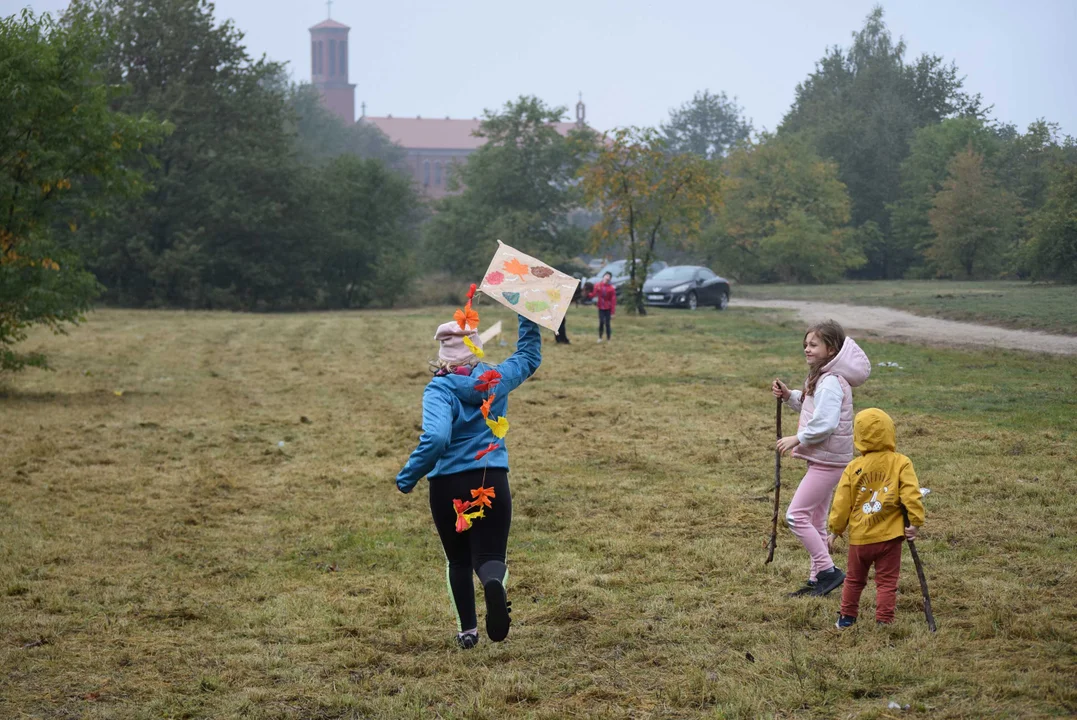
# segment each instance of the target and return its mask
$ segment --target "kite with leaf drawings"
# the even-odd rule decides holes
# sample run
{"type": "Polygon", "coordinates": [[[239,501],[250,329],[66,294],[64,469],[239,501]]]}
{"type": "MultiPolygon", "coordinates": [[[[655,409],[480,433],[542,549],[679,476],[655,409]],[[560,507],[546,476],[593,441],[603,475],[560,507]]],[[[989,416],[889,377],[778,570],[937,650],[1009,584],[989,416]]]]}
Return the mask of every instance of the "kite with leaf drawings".
{"type": "Polygon", "coordinates": [[[550,267],[544,263],[499,241],[499,246],[484,276],[479,289],[486,295],[515,312],[556,333],[580,281],[550,267]]]}

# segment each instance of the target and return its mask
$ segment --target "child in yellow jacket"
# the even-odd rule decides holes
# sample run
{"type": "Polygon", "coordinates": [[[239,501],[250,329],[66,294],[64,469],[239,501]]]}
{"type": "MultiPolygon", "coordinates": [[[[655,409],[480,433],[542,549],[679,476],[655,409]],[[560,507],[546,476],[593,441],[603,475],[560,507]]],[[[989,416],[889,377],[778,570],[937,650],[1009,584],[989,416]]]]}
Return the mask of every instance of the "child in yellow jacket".
{"type": "Polygon", "coordinates": [[[874,564],[877,591],[876,622],[887,625],[893,621],[901,559],[901,543],[906,538],[914,540],[925,516],[918,480],[909,457],[896,452],[896,435],[893,421],[884,411],[873,408],[860,411],[854,419],[854,445],[861,455],[846,467],[836,489],[829,519],[829,545],[849,527],[848,567],[836,628],[848,628],[856,622],[860,595],[866,584],[868,570],[874,564]],[[905,527],[902,505],[908,513],[909,527],[905,527]]]}

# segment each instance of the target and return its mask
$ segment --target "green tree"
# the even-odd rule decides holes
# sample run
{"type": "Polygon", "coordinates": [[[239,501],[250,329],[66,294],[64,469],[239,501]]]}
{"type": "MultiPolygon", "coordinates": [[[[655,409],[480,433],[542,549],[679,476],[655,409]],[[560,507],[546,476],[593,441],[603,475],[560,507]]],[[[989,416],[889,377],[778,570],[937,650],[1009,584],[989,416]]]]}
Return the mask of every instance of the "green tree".
{"type": "Polygon", "coordinates": [[[625,128],[616,131],[599,150],[594,160],[582,168],[581,175],[585,203],[601,212],[601,220],[591,228],[594,248],[618,244],[625,248],[630,277],[627,287],[632,307],[641,314],[646,314],[643,298],[643,282],[655,255],[656,245],[660,240],[671,247],[698,240],[704,220],[720,199],[717,166],[694,154],[673,154],[654,129],[625,128]]]}
{"type": "Polygon", "coordinates": [[[1071,152],[1076,149],[1070,140],[1067,149],[1072,153],[1070,157],[1056,162],[1045,202],[1033,217],[1031,225],[1031,249],[1033,272],[1037,278],[1054,279],[1070,283],[1077,283],[1077,153],[1071,152]]]}
{"type": "Polygon", "coordinates": [[[75,4],[70,15],[94,17],[111,36],[99,63],[109,83],[127,85],[131,92],[113,102],[118,110],[135,113],[152,112],[173,122],[177,130],[155,150],[155,158],[139,164],[153,188],[142,198],[115,203],[104,216],[86,220],[86,232],[80,233],[79,246],[94,273],[107,286],[107,299],[125,304],[258,309],[299,307],[316,302],[317,249],[321,220],[312,213],[314,178],[298,159],[295,124],[279,64],[249,58],[239,33],[230,22],[216,23],[211,4],[202,0],[105,0],[75,4]]]}
{"type": "Polygon", "coordinates": [[[1003,252],[1016,227],[1018,204],[1013,195],[999,186],[989,169],[985,167],[983,156],[970,148],[957,154],[949,163],[949,177],[935,197],[929,219],[936,238],[926,253],[936,265],[939,276],[967,279],[993,276],[1004,264],[1003,252]]]}
{"type": "Polygon", "coordinates": [[[735,145],[748,139],[752,130],[751,122],[743,118],[743,110],[736,102],[736,98],[730,100],[723,91],[713,95],[708,89],[695,94],[692,100],[671,111],[669,122],[659,126],[666,145],[674,153],[693,153],[707,159],[723,158],[735,145]]]}
{"type": "Polygon", "coordinates": [[[288,104],[295,116],[300,159],[309,164],[320,165],[342,155],[351,155],[365,159],[377,159],[395,168],[403,169],[406,153],[375,126],[361,121],[347,127],[341,119],[326,108],[317,89],[310,84],[296,84],[287,89],[288,104]]]}
{"type": "Polygon", "coordinates": [[[790,135],[772,135],[764,133],[756,143],[745,145],[732,152],[724,164],[726,176],[723,206],[706,235],[708,253],[725,272],[744,282],[833,282],[865,261],[857,243],[860,235],[848,231],[850,201],[833,162],[821,160],[803,138],[790,135]]]}
{"type": "Polygon", "coordinates": [[[0,370],[16,370],[26,365],[46,366],[44,357],[16,353],[13,345],[25,339],[28,327],[45,325],[55,332],[63,332],[67,324],[78,323],[100,290],[93,276],[83,269],[76,254],[60,247],[54,238],[57,225],[67,234],[77,228],[76,208],[93,213],[108,197],[138,192],[141,178],[131,167],[138,163],[142,145],[157,141],[168,129],[147,116],[132,117],[109,110],[118,89],[106,83],[92,65],[101,45],[100,28],[84,20],[61,26],[48,15],[37,16],[27,10],[0,20],[0,125],[0,225],[0,370]]]}
{"type": "Polygon", "coordinates": [[[380,161],[372,159],[360,159],[352,155],[343,155],[331,161],[325,170],[323,200],[328,221],[328,236],[324,243],[322,264],[327,306],[344,308],[363,307],[370,305],[391,306],[405,291],[416,272],[419,241],[420,202],[410,178],[393,171],[380,161]]]}
{"type": "Polygon", "coordinates": [[[933,244],[935,237],[928,216],[936,194],[946,181],[951,160],[961,151],[970,148],[988,158],[993,157],[999,150],[1000,142],[996,133],[979,118],[948,118],[940,123],[923,127],[915,131],[908,156],[901,164],[901,194],[898,200],[890,205],[892,239],[879,248],[879,252],[888,252],[889,274],[895,277],[903,276],[912,269],[918,274],[935,274],[932,268],[915,270],[926,262],[926,250],[933,244]]]}
{"type": "Polygon", "coordinates": [[[794,104],[783,120],[780,132],[804,132],[820,155],[837,162],[841,180],[846,184],[852,203],[852,223],[857,226],[874,221],[886,242],[868,252],[864,273],[868,277],[898,277],[905,268],[892,258],[903,258],[903,253],[893,251],[888,206],[898,200],[900,193],[900,167],[908,153],[909,144],[916,128],[934,124],[950,116],[982,116],[980,97],[962,92],[963,81],[953,63],[946,65],[939,56],[922,55],[909,65],[905,60],[906,47],[903,41],[894,41],[883,20],[883,9],[876,5],[847,51],[835,46],[817,63],[815,72],[797,86],[794,104]]]}
{"type": "Polygon", "coordinates": [[[586,127],[576,128],[564,135],[556,127],[566,115],[565,107],[550,107],[536,97],[522,97],[506,104],[500,112],[485,111],[479,134],[487,141],[453,172],[449,188],[461,192],[437,202],[435,215],[424,231],[429,266],[464,275],[477,275],[484,270],[500,239],[553,265],[562,265],[583,249],[587,231],[573,224],[569,217],[580,201],[575,181],[576,172],[595,147],[596,135],[586,127]]]}

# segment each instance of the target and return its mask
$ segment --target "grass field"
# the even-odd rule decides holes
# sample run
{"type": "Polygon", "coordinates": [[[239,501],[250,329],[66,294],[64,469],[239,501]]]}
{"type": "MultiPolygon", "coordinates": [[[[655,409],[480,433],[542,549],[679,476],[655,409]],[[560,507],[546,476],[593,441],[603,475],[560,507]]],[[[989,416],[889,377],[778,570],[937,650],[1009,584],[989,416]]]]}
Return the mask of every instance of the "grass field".
{"type": "MultiPolygon", "coordinates": [[[[1077,450],[1077,364],[1071,359],[864,342],[872,361],[897,361],[904,369],[878,368],[856,396],[857,406],[887,408],[924,485],[933,489],[921,542],[940,631],[927,633],[915,574],[906,552],[894,627],[870,623],[874,588],[865,590],[861,625],[842,633],[833,628],[838,599],[786,599],[806,574],[807,556],[783,528],[774,564],[763,566],[772,503],[774,415],[769,379],[802,377],[799,324],[776,321],[773,311],[655,312],[645,318],[615,317],[613,344],[594,344],[592,310],[570,315],[571,347],[544,344],[545,363],[509,402],[514,521],[509,550],[514,623],[508,642],[457,650],[441,551],[429,514],[424,482],[411,496],[400,495],[391,481],[416,441],[434,329],[453,308],[290,316],[100,310],[67,338],[36,333],[23,349],[47,351],[56,371],[21,373],[0,390],[0,718],[899,718],[1071,717],[1077,710],[1077,450]],[[912,706],[907,712],[887,710],[890,700],[912,706]]],[[[483,324],[504,319],[510,346],[491,351],[493,361],[504,359],[516,334],[511,315],[483,307],[483,324]]],[[[782,497],[787,500],[804,467],[787,459],[782,497]]]]}
{"type": "Polygon", "coordinates": [[[1077,286],[1049,285],[1007,281],[979,282],[901,280],[895,281],[845,282],[833,285],[736,285],[731,292],[734,297],[763,299],[790,299],[892,307],[917,314],[1015,328],[1032,329],[1061,334],[1077,335],[1077,286]]]}

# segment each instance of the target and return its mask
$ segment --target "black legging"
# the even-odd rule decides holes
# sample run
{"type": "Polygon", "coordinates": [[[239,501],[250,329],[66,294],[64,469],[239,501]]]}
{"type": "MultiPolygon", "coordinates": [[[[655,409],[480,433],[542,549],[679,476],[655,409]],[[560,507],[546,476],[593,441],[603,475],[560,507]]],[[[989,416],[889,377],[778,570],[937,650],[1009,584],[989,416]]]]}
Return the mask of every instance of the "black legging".
{"type": "Polygon", "coordinates": [[[605,328],[607,340],[611,335],[611,319],[612,311],[608,310],[598,309],[599,319],[599,338],[602,337],[603,328],[605,328]]]}
{"type": "Polygon", "coordinates": [[[483,484],[483,471],[479,470],[439,476],[429,480],[431,512],[446,555],[448,587],[456,612],[460,631],[475,628],[477,624],[472,571],[484,585],[490,579],[505,581],[507,575],[506,550],[511,521],[512,505],[506,469],[486,469],[484,486],[493,488],[495,492],[491,508],[485,508],[484,517],[474,519],[471,528],[462,533],[455,531],[456,515],[453,499],[472,500],[470,490],[483,484]]]}

